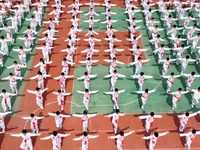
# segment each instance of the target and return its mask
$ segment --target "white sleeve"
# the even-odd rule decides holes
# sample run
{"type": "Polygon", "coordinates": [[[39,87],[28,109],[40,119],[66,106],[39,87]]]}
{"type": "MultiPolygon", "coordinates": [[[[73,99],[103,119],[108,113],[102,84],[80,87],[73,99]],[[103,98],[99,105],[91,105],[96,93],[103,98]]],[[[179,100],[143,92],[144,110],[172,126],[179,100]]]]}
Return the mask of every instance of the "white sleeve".
{"type": "Polygon", "coordinates": [[[141,119],[145,119],[149,117],[150,117],[150,115],[146,115],[144,116],[140,116],[137,118],[141,119]]]}
{"type": "Polygon", "coordinates": [[[82,136],[80,137],[72,139],[75,141],[82,140],[84,136],[82,136]]]}
{"type": "Polygon", "coordinates": [[[168,134],[170,132],[162,132],[164,133],[159,133],[159,136],[164,136],[168,134]]]}
{"type": "Polygon", "coordinates": [[[130,132],[124,134],[125,137],[132,134],[134,131],[130,131],[130,132]]]}
{"type": "Polygon", "coordinates": [[[52,116],[56,116],[56,114],[54,113],[48,113],[48,115],[52,116]]]}
{"type": "Polygon", "coordinates": [[[52,138],[52,135],[49,136],[41,138],[44,140],[47,140],[52,138]]]}

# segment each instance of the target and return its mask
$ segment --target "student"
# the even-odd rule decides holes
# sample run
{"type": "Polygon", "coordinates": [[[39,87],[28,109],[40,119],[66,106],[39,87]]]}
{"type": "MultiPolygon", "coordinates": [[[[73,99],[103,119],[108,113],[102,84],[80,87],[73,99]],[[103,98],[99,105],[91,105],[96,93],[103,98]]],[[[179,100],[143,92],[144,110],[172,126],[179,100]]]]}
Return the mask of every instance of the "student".
{"type": "MultiPolygon", "coordinates": [[[[22,33],[28,33],[28,37],[30,38],[33,38],[34,33],[35,35],[39,32],[37,32],[34,30],[30,28],[32,27],[28,26],[27,25],[27,30],[22,33]]],[[[33,41],[34,40],[30,39],[31,43],[31,45],[35,45],[33,43],[33,41]]]]}
{"type": "Polygon", "coordinates": [[[136,67],[134,75],[139,75],[140,71],[142,67],[143,63],[147,62],[151,59],[143,60],[141,60],[141,57],[140,57],[137,59],[139,60],[128,64],[133,65],[137,66],[136,67]]]}
{"type": "Polygon", "coordinates": [[[187,92],[191,86],[191,85],[196,77],[200,77],[200,75],[195,75],[195,72],[190,73],[192,74],[184,74],[184,73],[181,75],[188,77],[186,90],[187,92]]]}
{"type": "MultiPolygon", "coordinates": [[[[133,48],[128,50],[134,51],[135,51],[135,50],[137,47],[138,40],[142,37],[143,34],[139,35],[136,39],[136,36],[131,37],[133,38],[127,39],[127,40],[131,42],[132,42],[132,47],[130,48],[133,48]]],[[[132,35],[132,34],[131,33],[131,35],[132,35]]]]}
{"type": "Polygon", "coordinates": [[[34,133],[38,134],[39,132],[38,124],[38,120],[42,119],[45,117],[40,117],[36,116],[32,113],[31,112],[30,117],[22,117],[22,119],[26,120],[30,120],[31,130],[34,135],[34,133]]]}
{"type": "Polygon", "coordinates": [[[167,72],[168,68],[169,70],[169,66],[170,62],[172,62],[176,60],[177,59],[169,59],[169,57],[167,57],[166,60],[160,60],[160,62],[163,62],[163,66],[162,75],[163,77],[167,72]]]}
{"type": "Polygon", "coordinates": [[[71,134],[61,134],[56,132],[58,131],[53,131],[52,135],[45,137],[41,138],[41,140],[45,140],[52,139],[53,146],[53,150],[60,150],[61,149],[61,145],[62,139],[60,138],[65,137],[66,137],[70,135],[71,134]]]}
{"type": "Polygon", "coordinates": [[[195,116],[199,113],[200,113],[200,112],[192,113],[193,114],[189,114],[187,111],[186,113],[182,115],[178,115],[178,118],[181,118],[180,123],[179,131],[182,132],[183,132],[184,128],[185,130],[185,125],[186,125],[189,119],[190,118],[195,116]]]}
{"type": "Polygon", "coordinates": [[[35,94],[36,96],[36,104],[42,109],[44,109],[43,104],[43,99],[42,94],[49,88],[46,88],[42,90],[38,87],[36,87],[36,91],[28,90],[26,91],[31,94],[35,94]]]}
{"type": "Polygon", "coordinates": [[[15,76],[17,77],[21,77],[21,68],[26,68],[28,67],[17,63],[17,61],[15,61],[12,63],[14,64],[8,67],[7,68],[7,69],[14,68],[15,76]]]}
{"type": "Polygon", "coordinates": [[[87,37],[90,38],[92,34],[94,37],[94,34],[99,35],[98,33],[91,28],[89,28],[89,30],[85,36],[89,36],[87,37]]]}
{"type": "Polygon", "coordinates": [[[43,57],[46,62],[49,62],[49,54],[51,54],[51,49],[53,49],[53,47],[48,47],[50,46],[46,45],[46,43],[43,43],[41,47],[36,47],[36,49],[42,50],[43,57]]]}
{"type": "Polygon", "coordinates": [[[163,43],[162,45],[161,43],[161,48],[159,48],[153,51],[155,55],[158,51],[158,64],[160,64],[160,60],[162,59],[165,49],[166,50],[168,51],[172,49],[170,48],[165,48],[163,43]]]}
{"type": "Polygon", "coordinates": [[[50,77],[52,75],[44,75],[39,71],[38,71],[37,75],[30,78],[31,80],[36,79],[38,80],[38,87],[43,90],[44,88],[44,78],[50,77]]]}
{"type": "Polygon", "coordinates": [[[59,92],[51,92],[57,96],[58,104],[60,107],[61,105],[61,110],[63,110],[64,106],[64,97],[72,94],[70,93],[65,93],[60,90],[57,91],[59,92]]]}
{"type": "Polygon", "coordinates": [[[185,148],[188,150],[191,148],[191,145],[194,140],[196,136],[196,135],[200,135],[200,131],[196,131],[194,128],[191,132],[180,134],[180,138],[181,137],[185,136],[186,138],[185,148]]]}
{"type": "Polygon", "coordinates": [[[66,75],[70,74],[69,73],[69,65],[73,66],[75,63],[69,61],[65,58],[64,57],[61,65],[61,70],[62,68],[61,72],[62,72],[66,75]]]}
{"type": "Polygon", "coordinates": [[[109,18],[105,21],[99,23],[103,24],[107,24],[107,32],[109,30],[112,25],[112,23],[115,23],[119,20],[111,20],[111,17],[107,17],[109,18]]]}
{"type": "Polygon", "coordinates": [[[4,90],[3,88],[2,93],[0,93],[0,97],[1,95],[3,97],[2,102],[2,107],[4,111],[4,113],[7,109],[6,104],[8,105],[9,110],[13,109],[11,107],[11,103],[10,96],[15,96],[18,94],[14,94],[6,92],[5,88],[4,90]]]}
{"type": "Polygon", "coordinates": [[[139,115],[139,119],[146,119],[145,122],[145,128],[146,132],[149,132],[150,127],[154,126],[153,125],[153,121],[154,123],[155,118],[162,118],[162,115],[155,115],[154,112],[151,112],[150,115],[140,116],[139,115]]]}
{"type": "Polygon", "coordinates": [[[108,38],[112,38],[112,37],[114,33],[114,32],[118,32],[118,30],[113,29],[113,27],[111,25],[110,28],[106,31],[106,35],[107,33],[108,38]]]}
{"type": "Polygon", "coordinates": [[[13,93],[16,92],[17,95],[18,93],[17,83],[16,80],[21,80],[24,78],[22,77],[17,77],[12,74],[14,73],[9,73],[9,76],[7,77],[1,78],[1,80],[9,80],[10,82],[10,87],[13,93]]]}
{"type": "Polygon", "coordinates": [[[108,52],[110,52],[110,57],[111,59],[116,58],[116,56],[117,52],[121,52],[125,50],[124,49],[120,49],[116,48],[115,44],[112,48],[105,50],[103,51],[108,52]]]}
{"type": "Polygon", "coordinates": [[[6,54],[8,55],[9,54],[7,42],[11,42],[13,41],[9,39],[5,39],[4,36],[1,36],[0,42],[1,44],[1,51],[6,54]]]}
{"type": "Polygon", "coordinates": [[[36,30],[36,26],[37,28],[38,23],[34,16],[32,15],[30,19],[25,18],[25,20],[32,22],[31,23],[31,30],[32,28],[35,32],[36,30]]]}
{"type": "Polygon", "coordinates": [[[93,135],[88,135],[86,131],[84,131],[83,136],[81,136],[78,138],[74,138],[73,140],[75,141],[82,140],[82,150],[87,150],[88,149],[89,139],[93,139],[98,137],[100,135],[95,135],[91,136],[93,135]]]}
{"type": "Polygon", "coordinates": [[[38,134],[28,133],[28,131],[24,129],[23,128],[22,133],[18,134],[11,134],[11,136],[18,137],[22,137],[23,139],[22,144],[21,142],[20,148],[26,150],[28,149],[33,150],[33,147],[31,137],[35,136],[39,136],[41,134],[38,134]]]}
{"type": "Polygon", "coordinates": [[[26,49],[25,49],[21,46],[20,45],[19,49],[12,49],[13,51],[18,52],[19,52],[19,56],[18,54],[21,64],[22,64],[26,66],[27,66],[26,59],[26,52],[32,53],[31,52],[32,48],[26,49]]]}
{"type": "Polygon", "coordinates": [[[7,34],[7,38],[9,41],[10,39],[13,45],[14,41],[11,30],[9,30],[15,27],[9,27],[6,23],[3,28],[0,28],[0,30],[5,30],[7,34]]]}
{"type": "Polygon", "coordinates": [[[115,69],[116,71],[117,64],[122,64],[120,65],[126,64],[117,60],[116,60],[115,56],[112,60],[106,59],[103,60],[106,62],[110,62],[110,66],[109,73],[111,73],[111,75],[114,71],[115,69]]]}
{"type": "Polygon", "coordinates": [[[100,91],[98,90],[94,91],[90,91],[87,89],[84,90],[86,91],[80,91],[76,90],[77,93],[82,94],[84,95],[83,99],[83,103],[87,110],[89,109],[90,95],[93,94],[97,93],[100,91]]]}
{"type": "Polygon", "coordinates": [[[95,36],[91,35],[92,36],[88,39],[83,39],[84,41],[88,41],[91,48],[94,49],[96,40],[98,42],[102,41],[99,39],[93,37],[95,36]]]}
{"type": "Polygon", "coordinates": [[[59,114],[61,113],[58,111],[55,112],[57,113],[47,113],[51,116],[54,116],[55,118],[56,127],[60,129],[61,130],[62,130],[63,118],[70,117],[70,115],[59,114]]]}
{"type": "Polygon", "coordinates": [[[47,73],[47,64],[51,64],[53,62],[51,61],[47,62],[42,59],[44,58],[40,58],[40,59],[39,63],[34,66],[34,68],[41,66],[40,67],[40,73],[41,71],[43,75],[46,75],[47,73]]]}
{"type": "Polygon", "coordinates": [[[67,77],[63,71],[60,76],[56,77],[55,77],[52,79],[59,80],[57,79],[61,80],[59,82],[61,89],[61,91],[65,92],[65,88],[66,80],[69,78],[73,78],[73,75],[68,75],[67,77]]]}
{"type": "Polygon", "coordinates": [[[84,50],[81,51],[81,53],[87,53],[87,54],[86,58],[90,58],[91,61],[92,59],[93,53],[95,52],[99,52],[99,50],[93,49],[89,46],[91,45],[88,45],[88,48],[84,50]]]}
{"type": "Polygon", "coordinates": [[[200,31],[200,29],[198,29],[196,24],[195,24],[191,27],[185,27],[185,29],[189,29],[189,30],[187,34],[187,44],[188,46],[191,38],[192,38],[192,34],[193,35],[195,31],[200,31]]]}
{"type": "Polygon", "coordinates": [[[4,116],[5,116],[12,113],[13,112],[5,112],[7,113],[3,112],[5,113],[0,113],[0,126],[2,129],[2,133],[6,132],[5,131],[5,127],[4,116]]]}
{"type": "Polygon", "coordinates": [[[138,91],[142,91],[144,82],[145,79],[149,79],[154,77],[152,76],[150,76],[144,75],[144,72],[141,72],[140,75],[131,75],[131,76],[133,79],[136,78],[138,79],[139,88],[138,91]]]}
{"type": "Polygon", "coordinates": [[[32,42],[35,38],[36,40],[36,37],[28,37],[28,35],[25,35],[25,38],[18,38],[16,39],[23,40],[24,41],[24,45],[26,49],[29,49],[31,45],[31,40],[32,42]]]}
{"type": "Polygon", "coordinates": [[[173,29],[171,29],[171,30],[167,32],[167,35],[171,33],[171,37],[174,38],[175,38],[178,30],[182,30],[184,28],[177,28],[176,24],[175,26],[174,24],[173,29]]]}
{"type": "Polygon", "coordinates": [[[189,39],[192,40],[193,40],[192,47],[192,49],[190,53],[193,54],[194,51],[197,47],[197,45],[200,39],[200,33],[198,33],[197,36],[195,36],[189,39]]]}
{"type": "Polygon", "coordinates": [[[156,49],[158,49],[160,45],[161,40],[162,41],[166,41],[164,39],[160,38],[160,35],[157,35],[157,37],[151,40],[148,41],[151,42],[153,44],[154,42],[155,48],[156,49]]]}
{"type": "Polygon", "coordinates": [[[111,86],[110,90],[114,90],[115,88],[115,87],[118,77],[123,78],[125,78],[127,76],[117,73],[117,70],[114,70],[112,74],[105,75],[104,78],[111,78],[111,86]]]}
{"type": "Polygon", "coordinates": [[[99,61],[100,60],[92,60],[89,58],[88,57],[86,61],[80,61],[78,62],[86,64],[87,73],[90,75],[91,75],[92,65],[92,63],[95,63],[99,61]]]}
{"type": "Polygon", "coordinates": [[[184,94],[188,93],[188,91],[184,91],[183,93],[182,88],[178,88],[178,91],[170,93],[168,94],[173,95],[172,102],[172,109],[175,109],[177,106],[177,104],[175,103],[180,102],[179,98],[180,98],[182,94],[184,94]]]}
{"type": "Polygon", "coordinates": [[[122,90],[118,90],[116,87],[114,91],[113,89],[113,92],[104,92],[104,94],[111,94],[112,95],[112,99],[114,103],[113,108],[115,109],[119,109],[118,104],[118,100],[119,94],[125,92],[126,90],[127,89],[122,90]]]}
{"type": "Polygon", "coordinates": [[[151,90],[150,91],[147,89],[144,90],[146,91],[135,91],[135,93],[142,94],[141,101],[142,99],[142,104],[141,108],[144,109],[144,107],[148,98],[148,95],[151,93],[155,92],[157,89],[151,90]]]}
{"type": "Polygon", "coordinates": [[[139,47],[138,45],[136,49],[132,48],[134,49],[130,49],[128,50],[133,51],[134,59],[135,62],[137,62],[140,56],[141,52],[147,51],[149,49],[141,49],[140,46],[139,47]]]}
{"type": "Polygon", "coordinates": [[[115,35],[111,35],[113,36],[110,38],[103,38],[108,41],[109,41],[109,48],[111,49],[115,44],[115,42],[121,42],[122,40],[117,39],[115,35]]]}
{"type": "Polygon", "coordinates": [[[154,134],[146,137],[144,137],[142,138],[146,140],[150,139],[149,146],[149,150],[153,150],[156,144],[159,137],[167,135],[169,132],[157,133],[159,132],[154,132],[154,134]]]}
{"type": "Polygon", "coordinates": [[[169,93],[170,90],[172,85],[173,85],[173,83],[174,79],[182,76],[183,75],[176,75],[175,77],[174,72],[172,72],[170,76],[161,76],[161,77],[169,79],[167,81],[168,88],[167,86],[166,92],[169,93]]]}
{"type": "Polygon", "coordinates": [[[189,62],[195,62],[198,60],[192,59],[191,60],[188,54],[185,58],[178,58],[178,59],[181,63],[181,67],[182,65],[181,70],[181,74],[185,71],[187,66],[189,62]]]}
{"type": "Polygon", "coordinates": [[[118,109],[116,109],[115,113],[107,115],[106,117],[112,117],[112,121],[114,133],[116,134],[117,133],[118,125],[118,121],[120,116],[124,116],[125,114],[120,113],[120,110],[118,109]]]}
{"type": "Polygon", "coordinates": [[[81,80],[84,79],[84,83],[85,89],[89,89],[90,87],[90,78],[94,78],[97,77],[97,73],[96,75],[88,75],[87,71],[86,73],[85,71],[84,75],[78,78],[77,79],[77,80],[81,80]]]}
{"type": "Polygon", "coordinates": [[[83,120],[81,121],[83,126],[83,131],[86,132],[87,132],[88,124],[88,122],[91,117],[94,117],[98,114],[88,114],[87,111],[83,111],[83,114],[82,115],[74,114],[72,116],[81,118],[83,120]]]}
{"type": "Polygon", "coordinates": [[[122,145],[124,144],[125,138],[125,137],[130,135],[135,131],[131,131],[127,133],[124,133],[123,131],[119,131],[121,132],[117,135],[115,136],[111,136],[107,138],[114,139],[118,139],[116,140],[117,148],[118,150],[122,150],[122,145]]]}
{"type": "Polygon", "coordinates": [[[191,107],[193,108],[195,104],[199,103],[200,95],[200,87],[197,88],[199,89],[189,89],[194,93],[192,102],[191,107]]]}

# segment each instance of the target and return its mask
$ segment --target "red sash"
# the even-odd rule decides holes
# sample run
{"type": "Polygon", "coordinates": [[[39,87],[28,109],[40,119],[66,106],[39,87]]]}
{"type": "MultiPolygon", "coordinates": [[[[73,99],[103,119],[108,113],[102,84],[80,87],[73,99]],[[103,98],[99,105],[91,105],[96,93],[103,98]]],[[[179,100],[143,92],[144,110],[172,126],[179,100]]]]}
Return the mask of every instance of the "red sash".
{"type": "Polygon", "coordinates": [[[36,123],[34,122],[32,122],[34,128],[36,128],[36,123]]]}
{"type": "Polygon", "coordinates": [[[7,98],[5,98],[5,102],[7,105],[7,98]]]}
{"type": "Polygon", "coordinates": [[[27,143],[27,139],[24,140],[25,144],[27,143]]]}
{"type": "Polygon", "coordinates": [[[8,32],[6,33],[10,35],[11,38],[11,33],[12,32],[8,32]]]}
{"type": "Polygon", "coordinates": [[[59,85],[64,85],[63,81],[58,82],[61,84],[59,85]]]}
{"type": "Polygon", "coordinates": [[[190,83],[194,80],[190,80],[188,82],[190,83]]]}
{"type": "Polygon", "coordinates": [[[64,102],[61,98],[61,105],[64,105],[64,102]]]}
{"type": "Polygon", "coordinates": [[[175,97],[177,100],[177,102],[180,102],[179,98],[175,96],[175,97]]]}
{"type": "Polygon", "coordinates": [[[124,140],[122,140],[122,144],[124,144],[124,140]]]}

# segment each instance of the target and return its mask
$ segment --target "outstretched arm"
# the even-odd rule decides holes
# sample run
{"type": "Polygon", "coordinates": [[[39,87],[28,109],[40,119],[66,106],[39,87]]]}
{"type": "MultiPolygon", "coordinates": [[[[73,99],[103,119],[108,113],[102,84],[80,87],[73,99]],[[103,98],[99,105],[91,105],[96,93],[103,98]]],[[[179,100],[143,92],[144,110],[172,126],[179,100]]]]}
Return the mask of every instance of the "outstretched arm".
{"type": "Polygon", "coordinates": [[[125,137],[132,134],[134,131],[130,131],[130,132],[124,134],[125,137]]]}

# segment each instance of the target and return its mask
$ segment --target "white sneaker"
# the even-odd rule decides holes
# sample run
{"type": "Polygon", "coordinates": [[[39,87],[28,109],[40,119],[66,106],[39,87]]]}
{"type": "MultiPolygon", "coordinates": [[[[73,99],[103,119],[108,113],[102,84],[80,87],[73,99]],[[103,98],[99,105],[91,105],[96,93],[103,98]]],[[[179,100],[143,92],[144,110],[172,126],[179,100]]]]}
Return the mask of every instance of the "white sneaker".
{"type": "Polygon", "coordinates": [[[195,105],[191,104],[191,107],[194,108],[194,106],[195,105]]]}
{"type": "Polygon", "coordinates": [[[143,109],[144,109],[144,106],[140,107],[143,109]]]}

